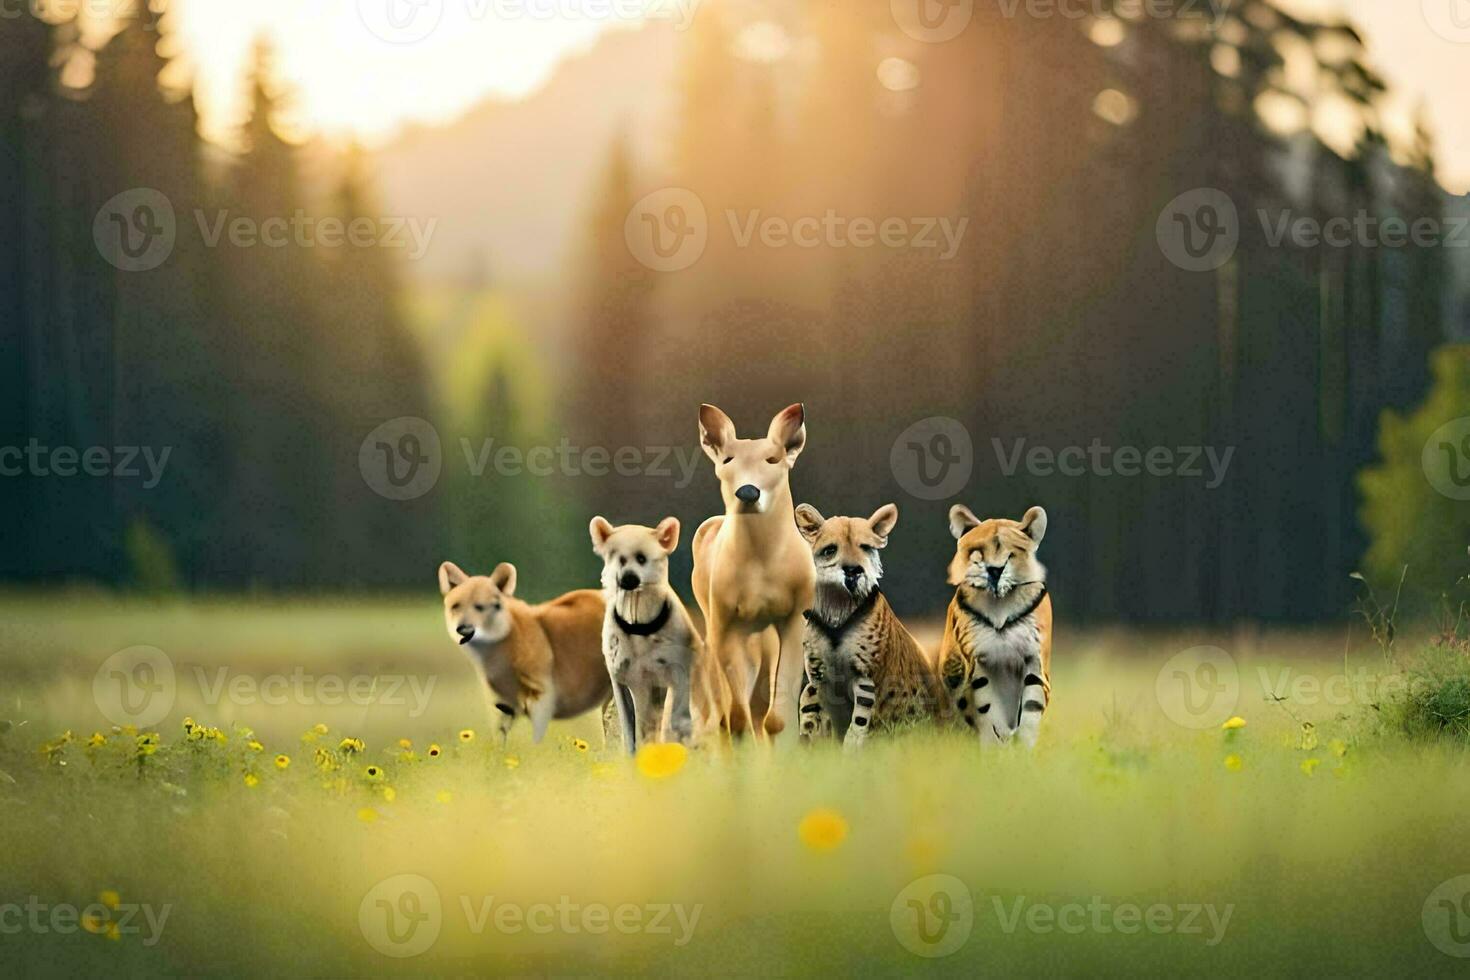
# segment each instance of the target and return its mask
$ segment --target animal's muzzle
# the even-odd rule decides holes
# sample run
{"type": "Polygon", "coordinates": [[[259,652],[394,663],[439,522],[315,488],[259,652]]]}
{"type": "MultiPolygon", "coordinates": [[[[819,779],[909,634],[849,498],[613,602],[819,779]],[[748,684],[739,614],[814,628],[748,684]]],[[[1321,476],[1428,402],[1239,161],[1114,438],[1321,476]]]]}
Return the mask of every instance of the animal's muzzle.
{"type": "Polygon", "coordinates": [[[618,580],[619,587],[626,591],[633,591],[640,587],[641,583],[640,579],[633,573],[624,573],[618,580]]]}
{"type": "Polygon", "coordinates": [[[758,488],[753,485],[748,484],[740,486],[736,491],[735,495],[739,500],[745,503],[754,503],[759,500],[760,492],[758,488]]]}

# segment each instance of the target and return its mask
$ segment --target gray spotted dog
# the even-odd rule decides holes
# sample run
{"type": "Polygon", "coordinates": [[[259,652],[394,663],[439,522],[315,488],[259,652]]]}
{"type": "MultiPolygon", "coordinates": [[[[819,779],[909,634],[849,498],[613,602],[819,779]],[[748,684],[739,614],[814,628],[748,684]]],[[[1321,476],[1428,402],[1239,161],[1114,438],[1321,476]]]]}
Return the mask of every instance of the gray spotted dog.
{"type": "Polygon", "coordinates": [[[594,549],[604,562],[602,581],[606,605],[602,637],[603,651],[625,748],[631,754],[642,744],[663,740],[666,713],[668,736],[689,745],[717,724],[722,712],[715,691],[717,680],[702,639],[680,598],[668,583],[668,557],[677,547],[680,525],[676,518],[668,517],[653,528],[633,524],[616,527],[600,516],[593,518],[589,528],[594,549]]]}
{"type": "Polygon", "coordinates": [[[886,504],[869,518],[837,517],[826,519],[810,504],[801,504],[794,512],[798,529],[812,549],[817,581],[813,608],[805,613],[804,648],[808,678],[800,702],[801,731],[807,741],[829,736],[841,740],[846,750],[861,747],[872,729],[886,729],[948,717],[948,702],[921,648],[899,620],[878,587],[883,572],[880,555],[899,517],[896,505],[886,504]]]}

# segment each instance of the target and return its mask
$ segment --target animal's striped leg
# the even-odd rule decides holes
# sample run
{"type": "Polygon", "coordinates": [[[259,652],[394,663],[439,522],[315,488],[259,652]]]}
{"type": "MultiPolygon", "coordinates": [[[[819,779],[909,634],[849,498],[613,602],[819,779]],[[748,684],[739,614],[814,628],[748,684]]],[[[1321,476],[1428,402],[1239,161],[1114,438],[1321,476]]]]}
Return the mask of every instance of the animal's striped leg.
{"type": "Polygon", "coordinates": [[[860,748],[865,741],[871,727],[872,716],[876,699],[876,690],[874,681],[868,674],[858,673],[852,682],[851,697],[853,706],[851,720],[844,737],[843,743],[846,750],[854,750],[860,748]]]}
{"type": "Polygon", "coordinates": [[[823,712],[816,685],[809,682],[803,688],[799,705],[800,729],[802,737],[805,741],[812,742],[829,735],[831,731],[831,721],[823,712]]]}
{"type": "Polygon", "coordinates": [[[504,701],[496,701],[494,706],[499,714],[498,727],[501,749],[505,748],[508,742],[509,731],[516,716],[516,709],[504,701]]]}
{"type": "Polygon", "coordinates": [[[979,732],[980,726],[980,718],[976,709],[974,693],[988,683],[988,679],[981,677],[972,680],[972,670],[960,657],[954,656],[945,660],[941,668],[942,679],[956,713],[972,731],[979,732]]]}
{"type": "Polygon", "coordinates": [[[1034,747],[1038,738],[1042,717],[1049,703],[1049,691],[1038,659],[1027,660],[1023,683],[1018,734],[1023,745],[1028,749],[1034,747]]]}

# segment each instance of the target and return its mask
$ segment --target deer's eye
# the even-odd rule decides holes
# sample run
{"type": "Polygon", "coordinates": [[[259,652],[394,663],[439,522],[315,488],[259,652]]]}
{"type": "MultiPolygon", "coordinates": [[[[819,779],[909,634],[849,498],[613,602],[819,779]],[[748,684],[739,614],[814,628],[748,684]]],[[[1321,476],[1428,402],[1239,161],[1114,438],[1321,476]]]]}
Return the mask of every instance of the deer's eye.
{"type": "Polygon", "coordinates": [[[476,612],[484,613],[485,609],[484,605],[476,604],[474,608],[476,612]]]}
{"type": "Polygon", "coordinates": [[[781,463],[781,457],[777,456],[766,459],[767,464],[775,465],[781,463]]]}
{"type": "Polygon", "coordinates": [[[860,547],[863,552],[867,553],[871,553],[875,551],[874,546],[868,544],[864,544],[860,546],[860,547]]]}
{"type": "Polygon", "coordinates": [[[824,559],[829,559],[833,557],[837,554],[838,549],[835,544],[829,544],[823,548],[818,552],[818,556],[824,559]]]}
{"type": "Polygon", "coordinates": [[[727,456],[723,461],[723,463],[727,464],[733,461],[733,456],[727,456]]]}
{"type": "Polygon", "coordinates": [[[450,607],[452,612],[458,612],[461,608],[461,603],[455,603],[450,607]]]}

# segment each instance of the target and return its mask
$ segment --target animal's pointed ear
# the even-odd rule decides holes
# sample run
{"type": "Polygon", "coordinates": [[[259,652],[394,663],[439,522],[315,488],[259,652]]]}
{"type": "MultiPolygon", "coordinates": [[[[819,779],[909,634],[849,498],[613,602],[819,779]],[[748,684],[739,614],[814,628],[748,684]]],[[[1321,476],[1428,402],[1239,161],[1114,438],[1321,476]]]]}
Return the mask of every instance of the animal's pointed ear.
{"type": "Polygon", "coordinates": [[[599,515],[592,518],[589,525],[589,531],[594,551],[600,555],[603,548],[614,529],[610,522],[599,515]]]}
{"type": "Polygon", "coordinates": [[[676,550],[679,540],[681,525],[677,518],[671,516],[666,518],[659,523],[655,529],[656,539],[665,552],[671,554],[676,550]]]}
{"type": "Polygon", "coordinates": [[[788,466],[793,465],[796,459],[804,448],[806,437],[804,422],[804,404],[796,403],[785,408],[773,418],[768,431],[768,437],[784,452],[788,466]]]}
{"type": "Polygon", "coordinates": [[[441,594],[447,594],[454,588],[466,580],[469,575],[451,561],[445,561],[439,566],[438,577],[441,594]]]}
{"type": "Polygon", "coordinates": [[[1021,522],[1020,529],[1026,534],[1039,546],[1046,532],[1048,519],[1045,510],[1039,506],[1032,506],[1024,515],[1021,522]]]}
{"type": "Polygon", "coordinates": [[[701,445],[707,455],[717,464],[721,463],[727,454],[726,449],[736,438],[735,427],[727,415],[717,407],[709,404],[701,404],[699,411],[699,421],[701,445]]]}
{"type": "Polygon", "coordinates": [[[803,503],[796,507],[794,512],[796,525],[799,532],[808,542],[814,541],[825,521],[822,515],[811,504],[803,503]]]}
{"type": "Polygon", "coordinates": [[[517,572],[515,566],[506,562],[501,562],[492,572],[489,577],[494,585],[506,596],[513,596],[517,582],[517,572]]]}
{"type": "Polygon", "coordinates": [[[949,527],[954,538],[958,540],[968,531],[982,522],[968,508],[961,504],[956,504],[949,511],[949,527]]]}
{"type": "Polygon", "coordinates": [[[888,536],[896,525],[898,518],[898,511],[895,504],[889,503],[879,508],[869,519],[870,526],[873,531],[882,541],[880,547],[886,547],[888,536]]]}

